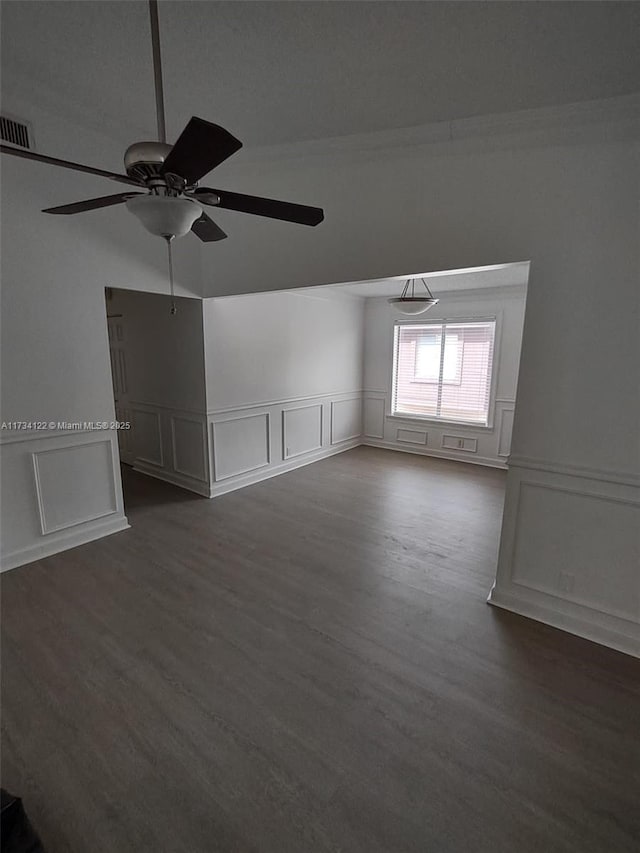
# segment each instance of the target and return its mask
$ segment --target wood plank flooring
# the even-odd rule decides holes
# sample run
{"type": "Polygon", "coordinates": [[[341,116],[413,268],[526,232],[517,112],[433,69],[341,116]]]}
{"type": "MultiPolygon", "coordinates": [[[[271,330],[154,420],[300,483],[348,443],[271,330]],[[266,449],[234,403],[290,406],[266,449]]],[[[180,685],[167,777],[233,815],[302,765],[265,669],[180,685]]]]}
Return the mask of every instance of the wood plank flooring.
{"type": "Polygon", "coordinates": [[[505,474],[495,470],[362,447],[209,502],[128,470],[125,494],[132,529],[3,575],[3,785],[20,794],[50,853],[456,853],[638,853],[640,833],[640,661],[486,605],[497,556],[505,474]]]}

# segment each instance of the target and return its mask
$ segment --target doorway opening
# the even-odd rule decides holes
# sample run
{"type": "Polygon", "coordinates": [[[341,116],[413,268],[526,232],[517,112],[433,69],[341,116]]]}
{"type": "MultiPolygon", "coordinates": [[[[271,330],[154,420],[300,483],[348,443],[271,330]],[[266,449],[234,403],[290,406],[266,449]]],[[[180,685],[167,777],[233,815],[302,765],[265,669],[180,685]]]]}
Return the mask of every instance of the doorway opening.
{"type": "Polygon", "coordinates": [[[153,504],[194,499],[196,495],[208,496],[208,456],[206,444],[206,393],[204,377],[201,300],[182,297],[172,299],[166,295],[116,288],[105,288],[105,299],[112,386],[116,419],[123,428],[117,430],[125,508],[127,512],[153,504]],[[171,311],[172,303],[176,305],[176,314],[171,311]]]}
{"type": "MultiPolygon", "coordinates": [[[[530,261],[429,273],[414,273],[382,279],[305,288],[304,293],[328,299],[358,299],[363,305],[362,360],[362,422],[361,445],[447,461],[428,465],[437,492],[438,477],[446,471],[458,479],[455,500],[445,485],[441,497],[443,504],[451,503],[451,512],[468,506],[469,514],[465,535],[489,537],[495,548],[496,566],[501,535],[499,523],[489,530],[480,520],[477,506],[487,482],[495,484],[494,499],[502,505],[506,488],[506,477],[517,410],[517,394],[528,289],[530,261]],[[407,281],[424,277],[436,302],[415,317],[399,312],[395,307],[407,281]],[[465,463],[452,468],[449,462],[465,463]]],[[[402,470],[414,467],[409,459],[397,464],[402,470]]],[[[424,496],[425,507],[433,496],[424,496]]],[[[446,527],[445,515],[439,521],[446,527]]],[[[490,589],[482,589],[483,598],[490,589]]],[[[422,496],[416,495],[417,506],[422,496]]]]}

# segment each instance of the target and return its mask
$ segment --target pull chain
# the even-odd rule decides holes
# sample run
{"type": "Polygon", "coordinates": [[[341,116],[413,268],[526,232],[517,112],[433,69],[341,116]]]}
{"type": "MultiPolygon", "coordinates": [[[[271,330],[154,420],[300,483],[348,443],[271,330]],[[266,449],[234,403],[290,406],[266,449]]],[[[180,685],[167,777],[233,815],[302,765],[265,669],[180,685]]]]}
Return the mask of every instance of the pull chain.
{"type": "Polygon", "coordinates": [[[165,237],[167,244],[169,269],[170,291],[171,298],[170,313],[171,317],[177,315],[177,308],[175,300],[174,287],[173,261],[172,256],[172,241],[175,237],[173,235],[165,237]]]}

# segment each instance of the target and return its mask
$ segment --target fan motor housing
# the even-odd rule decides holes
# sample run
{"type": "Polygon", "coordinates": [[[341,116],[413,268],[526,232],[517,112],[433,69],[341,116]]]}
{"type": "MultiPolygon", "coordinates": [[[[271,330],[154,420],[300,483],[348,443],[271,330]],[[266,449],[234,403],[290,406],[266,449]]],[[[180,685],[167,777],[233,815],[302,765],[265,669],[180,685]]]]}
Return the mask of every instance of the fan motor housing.
{"type": "Polygon", "coordinates": [[[155,141],[135,142],[127,148],[124,157],[124,163],[127,174],[131,177],[140,178],[144,180],[160,176],[160,167],[161,167],[173,146],[169,144],[155,141]]]}

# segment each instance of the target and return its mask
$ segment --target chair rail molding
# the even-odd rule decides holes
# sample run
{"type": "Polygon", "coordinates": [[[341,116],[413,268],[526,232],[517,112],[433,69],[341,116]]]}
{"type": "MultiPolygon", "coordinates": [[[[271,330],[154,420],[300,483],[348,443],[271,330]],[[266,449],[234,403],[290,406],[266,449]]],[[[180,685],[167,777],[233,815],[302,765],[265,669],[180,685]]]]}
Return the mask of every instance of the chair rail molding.
{"type": "Polygon", "coordinates": [[[362,390],[356,390],[337,392],[329,392],[318,394],[284,398],[269,399],[230,407],[214,408],[207,410],[207,415],[211,417],[221,415],[234,413],[257,408],[267,408],[273,406],[283,406],[289,404],[296,404],[308,401],[321,400],[329,399],[334,400],[342,399],[346,397],[354,397],[362,395],[362,390]]]}
{"type": "Polygon", "coordinates": [[[580,477],[625,485],[640,486],[640,473],[604,468],[598,468],[572,463],[563,463],[548,459],[524,456],[513,454],[509,458],[509,466],[514,467],[567,475],[575,477],[580,477]]]}

